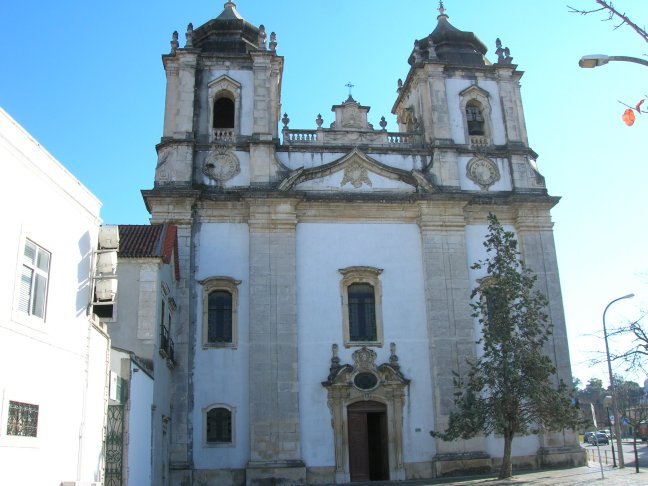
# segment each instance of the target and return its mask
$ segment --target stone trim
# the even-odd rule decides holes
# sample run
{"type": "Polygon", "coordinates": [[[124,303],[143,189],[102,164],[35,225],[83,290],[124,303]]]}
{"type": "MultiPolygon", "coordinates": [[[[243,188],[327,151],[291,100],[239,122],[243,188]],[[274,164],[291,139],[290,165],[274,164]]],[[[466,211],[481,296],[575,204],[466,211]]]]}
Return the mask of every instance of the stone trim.
{"type": "Polygon", "coordinates": [[[353,353],[354,365],[340,365],[337,355],[337,343],[332,346],[333,355],[328,379],[321,384],[327,389],[328,397],[327,403],[332,417],[332,424],[334,435],[335,459],[335,483],[348,483],[350,479],[348,427],[347,411],[350,404],[365,401],[374,401],[386,406],[388,435],[389,476],[392,481],[405,479],[405,468],[403,460],[403,412],[407,388],[411,382],[401,374],[398,358],[395,353],[395,344],[392,342],[389,362],[376,366],[375,361],[376,354],[365,346],[353,353]],[[352,377],[362,371],[370,371],[378,376],[379,385],[370,391],[361,390],[354,386],[352,377]]]}
{"type": "Polygon", "coordinates": [[[202,286],[202,345],[203,349],[218,348],[237,348],[238,336],[238,286],[242,282],[229,277],[218,276],[220,277],[210,277],[199,282],[202,286]],[[212,342],[208,342],[208,305],[209,295],[213,292],[219,290],[228,291],[232,297],[232,341],[228,343],[212,342]]]}
{"type": "Polygon", "coordinates": [[[210,135],[209,140],[214,143],[217,138],[215,134],[216,130],[224,130],[222,129],[213,129],[214,117],[214,104],[216,100],[223,97],[228,98],[234,102],[234,127],[231,127],[235,138],[240,131],[241,103],[241,84],[225,74],[218,78],[208,83],[208,88],[209,123],[208,128],[210,135]]]}
{"type": "Polygon", "coordinates": [[[472,143],[472,139],[476,137],[485,141],[487,146],[492,145],[491,110],[489,99],[489,93],[475,84],[458,93],[461,98],[460,105],[464,129],[465,143],[469,145],[472,143]],[[471,135],[469,133],[466,115],[466,106],[472,101],[476,102],[480,107],[482,116],[484,119],[484,135],[479,136],[471,135]]]}
{"type": "Polygon", "coordinates": [[[340,284],[340,288],[342,304],[342,309],[344,346],[348,348],[354,346],[362,346],[383,347],[382,299],[382,290],[379,276],[384,270],[373,267],[363,266],[354,266],[338,270],[343,276],[340,284]],[[377,339],[374,341],[351,341],[350,334],[348,296],[348,287],[355,283],[366,283],[371,285],[374,289],[374,295],[376,334],[377,339]]]}

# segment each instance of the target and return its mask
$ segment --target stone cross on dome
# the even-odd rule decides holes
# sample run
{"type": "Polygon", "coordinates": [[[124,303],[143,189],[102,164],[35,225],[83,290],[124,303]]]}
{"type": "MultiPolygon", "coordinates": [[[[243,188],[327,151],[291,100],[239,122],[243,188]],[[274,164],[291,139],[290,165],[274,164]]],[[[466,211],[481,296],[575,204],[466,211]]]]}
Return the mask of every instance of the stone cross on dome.
{"type": "Polygon", "coordinates": [[[440,0],[439,2],[439,6],[438,10],[440,14],[441,15],[445,15],[445,9],[444,5],[443,0],[440,0]]]}

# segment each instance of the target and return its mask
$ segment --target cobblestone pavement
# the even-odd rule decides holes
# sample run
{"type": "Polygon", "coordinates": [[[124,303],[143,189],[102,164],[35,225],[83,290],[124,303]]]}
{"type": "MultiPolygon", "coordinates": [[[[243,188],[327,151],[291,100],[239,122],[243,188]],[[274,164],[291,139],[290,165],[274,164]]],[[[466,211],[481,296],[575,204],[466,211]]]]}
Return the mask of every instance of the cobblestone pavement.
{"type": "Polygon", "coordinates": [[[530,485],[573,486],[590,485],[597,482],[610,486],[641,485],[648,485],[648,470],[640,468],[640,473],[636,473],[634,467],[627,467],[623,469],[614,469],[609,466],[603,466],[604,478],[601,482],[601,469],[598,463],[590,462],[588,466],[566,469],[523,472],[515,474],[513,478],[506,480],[498,480],[496,476],[461,478],[451,478],[428,480],[358,483],[353,483],[348,486],[412,486],[445,485],[488,486],[523,486],[530,485]]]}

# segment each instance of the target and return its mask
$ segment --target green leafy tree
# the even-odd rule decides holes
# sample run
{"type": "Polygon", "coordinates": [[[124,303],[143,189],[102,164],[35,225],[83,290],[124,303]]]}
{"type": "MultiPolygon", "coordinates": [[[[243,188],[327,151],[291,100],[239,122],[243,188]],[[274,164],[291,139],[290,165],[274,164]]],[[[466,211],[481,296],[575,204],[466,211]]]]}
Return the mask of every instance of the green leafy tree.
{"type": "Polygon", "coordinates": [[[447,440],[468,439],[479,434],[501,434],[504,439],[504,453],[499,478],[507,478],[512,476],[511,454],[513,437],[517,434],[527,435],[542,430],[559,430],[576,427],[579,415],[567,385],[556,377],[556,369],[549,357],[542,350],[552,332],[545,309],[548,302],[545,296],[534,288],[536,277],[521,261],[516,240],[512,232],[505,231],[494,214],[489,214],[489,233],[484,243],[487,253],[487,259],[473,264],[473,269],[486,269],[488,275],[473,291],[473,317],[478,319],[482,329],[482,337],[478,342],[483,348],[482,356],[468,363],[468,370],[465,376],[455,376],[455,410],[450,414],[448,428],[442,432],[433,430],[432,435],[447,440]]]}
{"type": "Polygon", "coordinates": [[[584,419],[583,427],[583,431],[593,429],[593,421],[590,403],[594,405],[596,416],[598,421],[601,426],[608,426],[607,413],[605,403],[605,397],[611,393],[604,388],[602,380],[597,378],[591,378],[588,382],[584,389],[577,391],[577,396],[584,419]]]}

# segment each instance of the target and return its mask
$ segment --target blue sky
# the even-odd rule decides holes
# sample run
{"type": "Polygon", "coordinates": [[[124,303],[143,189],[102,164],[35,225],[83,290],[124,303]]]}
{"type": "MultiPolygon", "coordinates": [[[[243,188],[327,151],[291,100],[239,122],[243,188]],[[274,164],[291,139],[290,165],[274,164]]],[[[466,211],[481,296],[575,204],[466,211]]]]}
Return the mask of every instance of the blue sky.
{"type": "MultiPolygon", "coordinates": [[[[584,381],[594,376],[606,377],[605,368],[586,364],[602,350],[601,312],[610,300],[633,291],[638,297],[615,304],[608,313],[608,326],[625,321],[648,307],[648,281],[646,205],[648,114],[642,115],[632,128],[621,123],[622,101],[633,105],[648,93],[646,66],[617,62],[591,70],[580,69],[576,63],[582,55],[595,53],[642,56],[648,53],[648,46],[626,26],[617,29],[600,14],[581,16],[569,13],[566,3],[578,8],[595,8],[594,0],[509,1],[445,0],[446,11],[454,27],[475,32],[489,48],[488,57],[494,62],[495,40],[499,36],[524,74],[522,92],[530,144],[539,155],[538,163],[552,195],[563,196],[553,215],[574,374],[584,381]]],[[[110,2],[22,0],[3,3],[0,28],[5,38],[0,83],[0,105],[103,201],[102,217],[106,223],[145,224],[148,217],[139,190],[152,187],[156,159],[155,146],[161,137],[166,82],[160,56],[168,52],[172,31],[178,30],[182,42],[188,22],[197,27],[219,14],[225,1],[115,0],[110,2]]],[[[315,128],[315,117],[321,112],[327,125],[332,120],[331,105],[340,103],[349,95],[345,83],[352,81],[354,99],[372,108],[368,116],[375,127],[383,114],[389,122],[388,130],[396,127],[391,111],[398,79],[406,77],[413,41],[430,33],[436,24],[438,2],[431,0],[238,0],[238,11],[250,22],[277,33],[278,53],[285,57],[282,110],[289,114],[291,128],[315,128]]],[[[642,26],[648,17],[648,1],[618,0],[614,3],[642,26]]]]}

